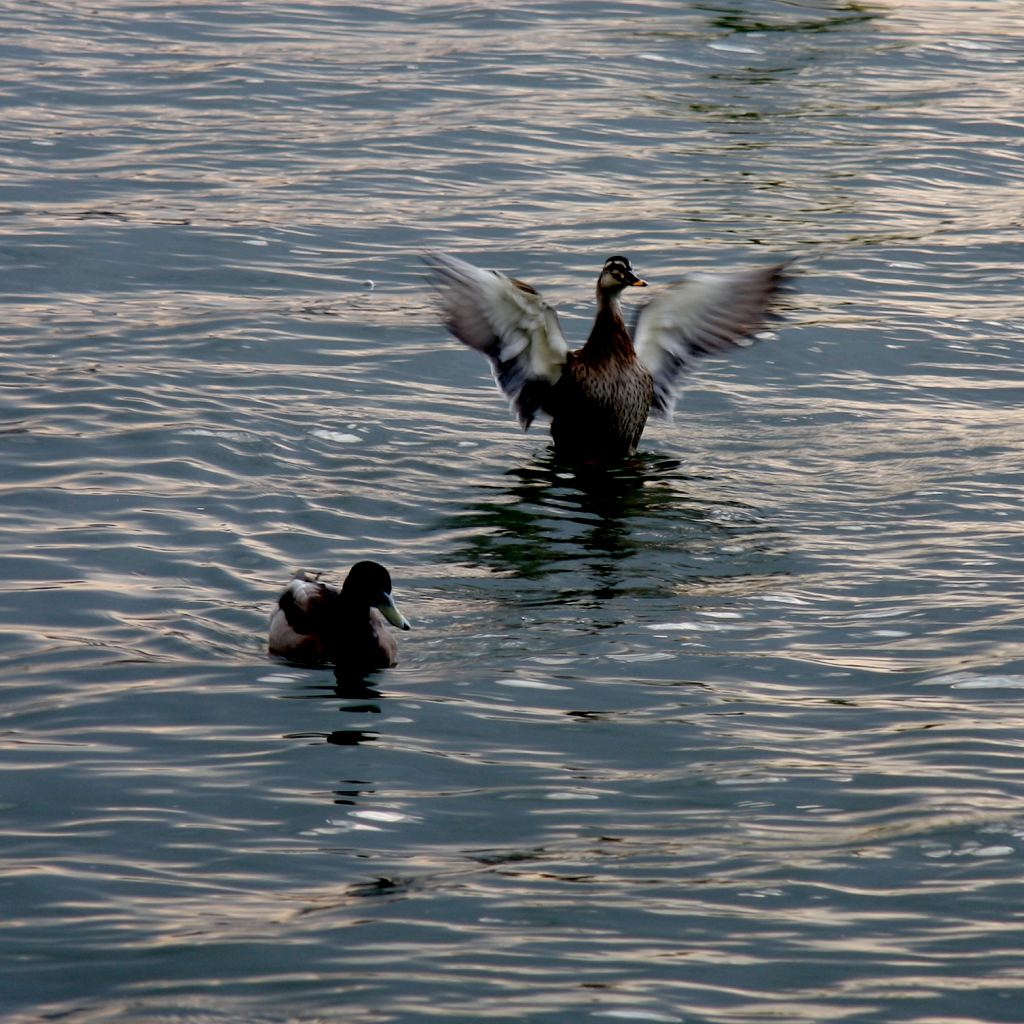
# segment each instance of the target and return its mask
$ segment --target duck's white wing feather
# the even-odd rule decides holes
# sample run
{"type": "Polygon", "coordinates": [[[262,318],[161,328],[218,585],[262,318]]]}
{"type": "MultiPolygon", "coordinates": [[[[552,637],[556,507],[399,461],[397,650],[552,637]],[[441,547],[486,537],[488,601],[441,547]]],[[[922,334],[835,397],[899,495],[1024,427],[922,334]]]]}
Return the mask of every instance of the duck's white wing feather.
{"type": "Polygon", "coordinates": [[[325,584],[310,578],[303,573],[292,578],[284,591],[297,609],[304,613],[308,613],[315,608],[316,604],[324,598],[327,589],[325,584]]]}
{"type": "Polygon", "coordinates": [[[488,356],[498,387],[508,398],[523,429],[527,428],[542,405],[549,389],[560,377],[566,360],[568,347],[555,311],[536,290],[499,272],[481,269],[448,254],[432,251],[423,257],[433,271],[440,304],[448,329],[465,344],[488,356]]]}
{"type": "Polygon", "coordinates": [[[289,626],[301,634],[314,633],[323,627],[333,591],[329,586],[311,577],[304,571],[300,571],[290,581],[278,600],[278,607],[284,614],[289,626]]]}
{"type": "Polygon", "coordinates": [[[750,345],[771,314],[774,301],[785,278],[786,263],[755,269],[716,273],[695,273],[663,291],[639,311],[633,334],[637,356],[652,375],[654,382],[654,399],[652,411],[670,417],[684,378],[701,357],[723,355],[735,348],[750,345]]]}

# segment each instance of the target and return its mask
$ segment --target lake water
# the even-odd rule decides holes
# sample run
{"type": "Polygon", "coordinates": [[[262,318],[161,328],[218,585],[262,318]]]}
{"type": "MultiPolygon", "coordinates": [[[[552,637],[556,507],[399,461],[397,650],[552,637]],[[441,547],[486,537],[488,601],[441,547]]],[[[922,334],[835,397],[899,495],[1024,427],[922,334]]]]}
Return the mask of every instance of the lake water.
{"type": "Polygon", "coordinates": [[[482,3],[388,0],[380,3],[1,0],[0,261],[2,276],[0,567],[3,577],[0,803],[0,1006],[13,1024],[565,1022],[1018,1024],[1024,1017],[1024,412],[1021,279],[1024,2],[755,0],[482,3]],[[599,265],[619,251],[654,285],[695,269],[799,256],[805,269],[776,338],[700,369],[672,423],[650,426],[636,462],[600,478],[577,478],[553,463],[545,428],[521,434],[480,358],[447,336],[431,307],[417,253],[435,246],[541,286],[574,341],[586,337],[599,265]],[[265,622],[278,590],[296,567],[343,572],[366,556],[386,563],[413,631],[400,636],[402,664],[356,687],[266,658],[265,622]]]}

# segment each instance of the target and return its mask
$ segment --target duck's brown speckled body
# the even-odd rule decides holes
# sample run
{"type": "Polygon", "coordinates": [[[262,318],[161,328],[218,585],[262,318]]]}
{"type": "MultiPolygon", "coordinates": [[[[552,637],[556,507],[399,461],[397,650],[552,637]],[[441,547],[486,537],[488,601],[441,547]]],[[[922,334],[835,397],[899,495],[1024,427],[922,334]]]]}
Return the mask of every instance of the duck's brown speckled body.
{"type": "Polygon", "coordinates": [[[598,289],[599,310],[590,336],[584,348],[568,353],[562,374],[552,387],[543,407],[551,416],[551,433],[557,451],[567,460],[578,462],[617,460],[634,453],[644,428],[655,396],[652,375],[639,361],[617,303],[604,297],[598,289]]]}

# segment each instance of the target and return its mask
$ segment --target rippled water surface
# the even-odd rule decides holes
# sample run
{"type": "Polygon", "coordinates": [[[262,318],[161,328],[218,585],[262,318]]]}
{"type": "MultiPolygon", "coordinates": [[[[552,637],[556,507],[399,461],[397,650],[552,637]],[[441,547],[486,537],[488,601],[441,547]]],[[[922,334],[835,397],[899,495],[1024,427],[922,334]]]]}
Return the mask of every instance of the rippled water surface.
{"type": "Polygon", "coordinates": [[[1024,1002],[1024,721],[1021,234],[1023,2],[784,0],[325,3],[3,1],[0,141],[2,654],[0,1006],[10,1022],[167,1022],[651,1021],[720,1024],[809,1021],[1020,1024],[1024,1002]],[[799,256],[804,272],[778,337],[697,374],[673,423],[650,426],[636,462],[603,476],[577,477],[553,463],[543,427],[521,435],[478,357],[447,337],[432,310],[416,254],[436,246],[540,285],[576,341],[586,336],[598,266],[620,251],[654,284],[700,268],[799,256]],[[265,622],[278,589],[297,566],[343,573],[359,557],[384,560],[414,631],[401,635],[402,665],[357,685],[267,660],[265,622]]]}

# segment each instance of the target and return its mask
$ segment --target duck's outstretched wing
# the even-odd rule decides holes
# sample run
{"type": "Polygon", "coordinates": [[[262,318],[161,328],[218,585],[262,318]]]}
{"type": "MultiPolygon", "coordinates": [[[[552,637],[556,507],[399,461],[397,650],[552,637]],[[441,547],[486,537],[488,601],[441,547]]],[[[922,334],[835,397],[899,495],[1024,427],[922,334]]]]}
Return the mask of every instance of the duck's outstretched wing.
{"type": "Polygon", "coordinates": [[[639,311],[633,333],[637,356],[654,378],[654,397],[652,410],[669,419],[685,376],[701,357],[723,355],[735,348],[748,346],[755,341],[754,335],[771,319],[778,294],[787,279],[788,262],[755,269],[716,273],[693,273],[654,298],[639,311]]]}
{"type": "Polygon", "coordinates": [[[483,270],[455,257],[439,252],[428,252],[423,258],[433,272],[440,306],[449,330],[466,345],[485,354],[490,360],[496,383],[509,400],[523,429],[527,428],[543,405],[551,387],[560,377],[567,357],[568,347],[555,311],[534,288],[495,271],[483,270]]]}

